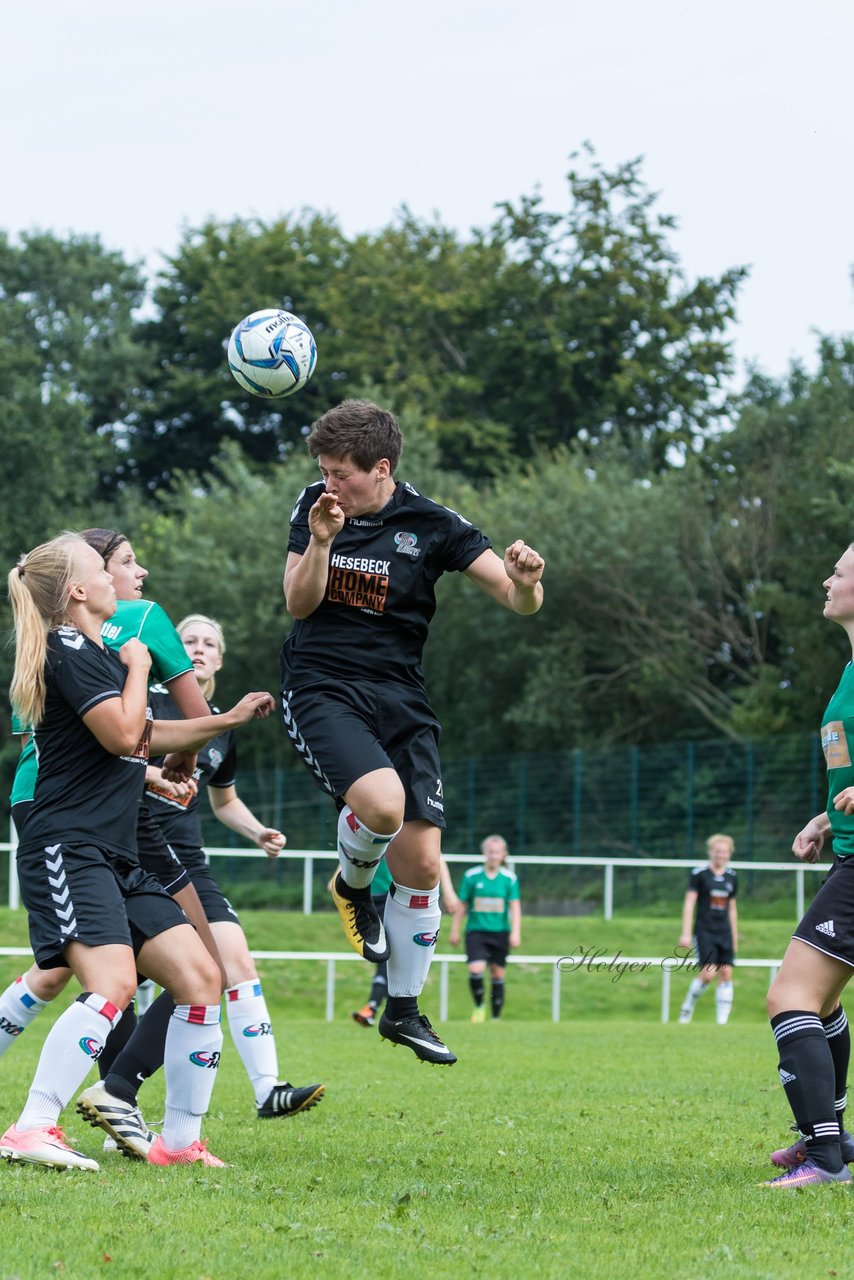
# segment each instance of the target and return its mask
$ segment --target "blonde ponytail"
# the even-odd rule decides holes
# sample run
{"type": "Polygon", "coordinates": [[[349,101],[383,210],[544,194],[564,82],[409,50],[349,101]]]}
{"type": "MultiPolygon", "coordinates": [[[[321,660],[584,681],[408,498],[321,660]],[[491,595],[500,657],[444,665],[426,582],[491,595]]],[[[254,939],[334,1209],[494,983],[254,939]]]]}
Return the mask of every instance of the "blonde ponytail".
{"type": "Polygon", "coordinates": [[[74,574],[76,551],[82,541],[76,533],[65,533],[23,555],[8,576],[7,583],[15,627],[16,652],[14,673],[10,690],[12,705],[24,725],[36,726],[43,716],[45,699],[45,667],[48,633],[66,621],[69,587],[74,574]]]}

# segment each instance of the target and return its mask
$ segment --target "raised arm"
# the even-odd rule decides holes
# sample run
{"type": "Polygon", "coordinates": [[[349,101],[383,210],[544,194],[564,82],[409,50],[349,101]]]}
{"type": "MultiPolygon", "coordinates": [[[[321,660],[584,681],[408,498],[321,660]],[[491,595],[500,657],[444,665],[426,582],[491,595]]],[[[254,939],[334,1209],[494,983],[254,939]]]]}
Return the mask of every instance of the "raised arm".
{"type": "Polygon", "coordinates": [[[344,513],[333,493],[322,493],[311,508],[308,517],[310,536],[309,544],[303,554],[292,551],[288,554],[283,584],[286,607],[293,618],[300,619],[308,617],[323,600],[328,576],[330,548],[335,537],[344,525],[344,513]]]}
{"type": "Polygon", "coordinates": [[[255,718],[266,718],[275,705],[273,698],[268,692],[247,693],[241,701],[225,713],[186,720],[154,720],[152,729],[151,748],[155,755],[181,750],[197,751],[218,734],[237,728],[255,718]]]}
{"type": "Polygon", "coordinates": [[[503,562],[492,550],[485,551],[463,572],[475,583],[502,606],[518,614],[529,615],[537,612],[543,603],[543,589],[541,583],[545,562],[539,554],[520,539],[505,550],[503,562]]]}
{"type": "Polygon", "coordinates": [[[276,857],[286,844],[286,837],[279,830],[264,827],[238,795],[235,785],[223,787],[208,787],[208,794],[212,809],[217,819],[229,828],[254,843],[270,857],[276,857]]]}

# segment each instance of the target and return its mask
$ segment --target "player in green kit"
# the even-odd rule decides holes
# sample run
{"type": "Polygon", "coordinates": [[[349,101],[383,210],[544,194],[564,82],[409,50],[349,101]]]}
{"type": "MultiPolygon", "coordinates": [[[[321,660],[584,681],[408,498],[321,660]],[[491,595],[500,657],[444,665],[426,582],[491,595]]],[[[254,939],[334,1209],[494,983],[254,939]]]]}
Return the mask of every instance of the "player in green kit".
{"type": "MultiPolygon", "coordinates": [[[[792,847],[797,859],[817,863],[826,837],[833,840],[834,863],[793,936],[768,994],[767,1005],[779,1055],[779,1074],[801,1138],[791,1146],[771,1153],[772,1163],[788,1171],[763,1185],[788,1189],[811,1184],[852,1182],[847,1164],[854,1161],[854,1139],[843,1128],[850,1046],[849,1024],[839,1001],[854,969],[854,663],[849,661],[823,715],[821,737],[828,777],[827,806],[797,834],[792,847]]],[[[844,628],[854,653],[854,543],[848,547],[823,585],[826,593],[823,615],[844,628]]]]}
{"type": "Polygon", "coordinates": [[[510,948],[518,948],[521,943],[521,911],[518,878],[507,865],[508,849],[503,836],[493,834],[485,838],[481,844],[484,865],[465,872],[460,888],[459,903],[451,930],[450,943],[455,947],[459,942],[461,920],[467,909],[466,944],[470,988],[475,1006],[471,1021],[482,1024],[487,1016],[484,1004],[485,986],[484,975],[488,963],[491,977],[491,1010],[493,1019],[500,1016],[504,1003],[506,960],[510,948]]]}

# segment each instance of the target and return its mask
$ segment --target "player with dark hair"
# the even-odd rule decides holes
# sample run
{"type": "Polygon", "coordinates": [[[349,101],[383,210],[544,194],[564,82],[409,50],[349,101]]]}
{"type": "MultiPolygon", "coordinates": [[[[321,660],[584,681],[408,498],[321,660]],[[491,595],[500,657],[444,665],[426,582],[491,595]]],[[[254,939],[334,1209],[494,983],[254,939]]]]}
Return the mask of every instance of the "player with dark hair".
{"type": "Polygon", "coordinates": [[[734,850],[734,841],[730,835],[716,833],[707,839],[708,865],[696,867],[691,873],[684,901],[681,933],[679,944],[683,949],[693,946],[700,971],[692,981],[680,1010],[679,1022],[685,1024],[691,1021],[697,1002],[712,981],[717,979],[716,1000],[716,1020],[718,1025],[725,1025],[730,1015],[733,1001],[732,969],[737,938],[737,874],[728,864],[734,850]],[[692,935],[695,908],[696,918],[692,935]]]}
{"type": "MultiPolygon", "coordinates": [[[[795,932],[768,993],[767,1004],[779,1056],[779,1073],[800,1137],[796,1144],[772,1153],[771,1162],[788,1170],[764,1185],[788,1189],[807,1185],[853,1181],[847,1165],[854,1159],[854,1139],[843,1129],[850,1047],[848,1023],[840,998],[854,971],[854,698],[854,662],[848,663],[824,713],[820,736],[827,766],[828,796],[826,809],[810,820],[794,839],[793,852],[798,859],[811,863],[818,862],[826,838],[833,838],[834,863],[795,932]]],[[[845,629],[854,655],[854,543],[847,548],[823,585],[826,593],[823,615],[845,629]]]]}
{"type": "Polygon", "coordinates": [[[460,571],[502,606],[522,615],[534,614],[542,604],[543,557],[519,539],[499,559],[486,536],[462,517],[394,478],[404,443],[395,416],[369,402],[347,400],[315,422],[306,443],[319,466],[322,480],[301,492],[292,514],[284,586],[286,605],[296,622],[282,649],[282,706],[285,729],[293,746],[317,781],[339,803],[338,836],[339,870],[329,885],[348,940],[359,954],[377,964],[388,957],[388,1000],[378,1026],[382,1038],[410,1047],[421,1060],[448,1066],[457,1060],[417,1007],[438,937],[440,837],[445,824],[438,723],[428,701],[421,666],[422,650],[436,606],[435,583],[444,572],[460,571]],[[384,853],[393,877],[382,921],[371,903],[371,881],[384,853]]]}
{"type": "MultiPolygon", "coordinates": [[[[200,750],[191,786],[171,783],[163,777],[162,761],[153,758],[146,771],[145,804],[198,891],[226,975],[225,1008],[231,1036],[254,1089],[257,1116],[263,1119],[291,1116],[308,1110],[319,1102],[326,1088],[321,1083],[300,1087],[279,1080],[275,1038],[260,980],[236,911],[220,890],[203,852],[199,801],[206,790],[215,815],[226,826],[249,839],[272,858],[286,845],[282,832],[263,826],[238,796],[235,783],[236,749],[233,732],[217,735],[200,750]]],[[[168,1022],[175,1004],[165,991],[155,1001],[101,1083],[93,1085],[80,1096],[77,1109],[92,1123],[106,1129],[128,1156],[140,1156],[139,1143],[123,1132],[127,1109],[136,1109],[139,1085],[163,1065],[168,1022]]],[[[192,613],[176,626],[210,712],[219,714],[213,700],[217,672],[221,669],[225,647],[223,630],[213,618],[192,613]]],[[[181,719],[177,708],[164,686],[155,686],[148,692],[152,712],[156,720],[181,719]]]]}
{"type": "Polygon", "coordinates": [[[508,847],[503,835],[493,834],[484,838],[480,847],[484,864],[467,870],[460,885],[459,901],[450,936],[450,945],[457,946],[460,939],[460,927],[463,916],[468,912],[465,937],[470,989],[475,1007],[470,1021],[481,1024],[486,1020],[484,975],[488,964],[491,982],[490,995],[491,1014],[494,1019],[500,1017],[505,1001],[506,960],[510,949],[521,946],[521,910],[519,884],[514,871],[508,865],[508,847]]]}

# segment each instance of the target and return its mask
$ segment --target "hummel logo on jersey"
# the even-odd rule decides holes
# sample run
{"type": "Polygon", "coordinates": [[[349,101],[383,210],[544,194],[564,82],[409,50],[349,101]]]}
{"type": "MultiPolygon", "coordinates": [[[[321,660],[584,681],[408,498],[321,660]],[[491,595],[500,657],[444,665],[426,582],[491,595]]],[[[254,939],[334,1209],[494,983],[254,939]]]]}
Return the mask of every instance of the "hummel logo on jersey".
{"type": "Polygon", "coordinates": [[[783,1085],[793,1082],[797,1079],[796,1075],[788,1072],[781,1068],[778,1069],[780,1080],[783,1085]]]}
{"type": "Polygon", "coordinates": [[[815,926],[816,931],[821,933],[831,938],[836,938],[833,921],[829,920],[815,926]]]}

